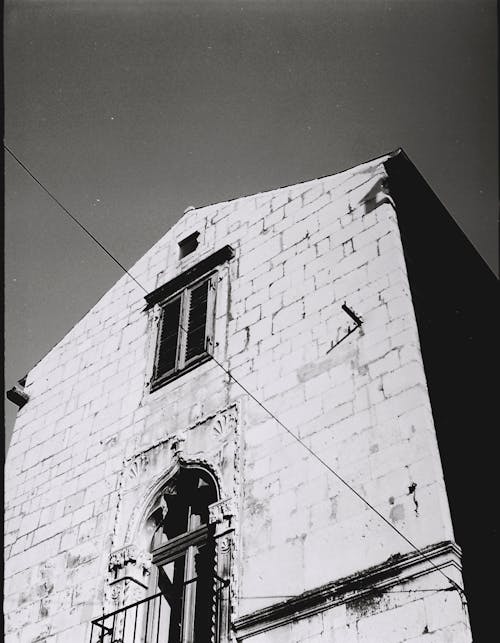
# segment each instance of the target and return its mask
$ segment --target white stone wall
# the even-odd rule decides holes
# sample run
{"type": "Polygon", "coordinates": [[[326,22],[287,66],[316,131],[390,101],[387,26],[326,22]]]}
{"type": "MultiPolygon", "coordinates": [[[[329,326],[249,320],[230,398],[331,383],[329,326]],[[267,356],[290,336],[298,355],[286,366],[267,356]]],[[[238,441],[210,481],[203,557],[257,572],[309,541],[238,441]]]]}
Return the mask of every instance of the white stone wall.
{"type": "Polygon", "coordinates": [[[294,621],[282,627],[253,636],[250,640],[254,643],[411,643],[467,643],[471,640],[468,626],[464,619],[460,598],[456,593],[436,593],[418,597],[410,594],[405,596],[399,595],[386,596],[383,601],[360,601],[356,603],[338,606],[310,617],[294,621]]]}
{"type": "MultiPolygon", "coordinates": [[[[31,399],[19,413],[6,463],[5,584],[6,640],[10,643],[88,641],[90,618],[101,615],[108,559],[112,546],[124,459],[237,403],[240,409],[242,448],[238,516],[238,565],[234,580],[240,596],[233,613],[238,617],[277,601],[266,596],[297,594],[387,560],[392,555],[412,550],[410,546],[304,449],[211,360],[150,395],[148,388],[154,339],[152,313],[144,313],[144,292],[125,275],[29,374],[26,387],[31,399]]],[[[275,415],[420,548],[453,537],[395,210],[385,187],[385,173],[382,159],[334,176],[188,212],[130,271],[149,292],[222,246],[231,243],[237,255],[221,273],[216,307],[215,356],[275,415]],[[351,322],[340,307],[345,301],[363,320],[363,327],[327,354],[332,342],[339,340],[351,322]],[[200,232],[198,250],[179,261],[177,242],[194,231],[200,232]]],[[[413,601],[393,595],[391,603],[361,617],[340,607],[251,641],[405,641],[410,638],[384,638],[392,619],[414,612],[432,614],[434,632],[456,629],[430,596],[413,601]],[[381,638],[368,638],[371,628],[380,628],[381,638]]],[[[422,631],[414,641],[441,641],[422,631]]]]}

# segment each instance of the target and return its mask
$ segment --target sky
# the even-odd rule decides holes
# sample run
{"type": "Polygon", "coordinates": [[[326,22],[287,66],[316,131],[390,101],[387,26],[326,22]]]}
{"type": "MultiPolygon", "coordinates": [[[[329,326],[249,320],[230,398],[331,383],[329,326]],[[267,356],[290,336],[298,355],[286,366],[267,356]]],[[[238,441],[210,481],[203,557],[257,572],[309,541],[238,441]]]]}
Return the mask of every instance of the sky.
{"type": "MultiPolygon", "coordinates": [[[[49,190],[127,267],[131,267],[180,217],[188,205],[199,206],[329,175],[402,147],[491,268],[497,272],[498,161],[496,3],[492,0],[259,0],[179,1],[163,0],[6,0],[4,18],[5,142],[49,190]]],[[[5,158],[5,385],[9,389],[71,329],[121,276],[120,269],[77,227],[8,154],[5,158]]],[[[6,401],[6,441],[8,445],[17,407],[6,401]]]]}

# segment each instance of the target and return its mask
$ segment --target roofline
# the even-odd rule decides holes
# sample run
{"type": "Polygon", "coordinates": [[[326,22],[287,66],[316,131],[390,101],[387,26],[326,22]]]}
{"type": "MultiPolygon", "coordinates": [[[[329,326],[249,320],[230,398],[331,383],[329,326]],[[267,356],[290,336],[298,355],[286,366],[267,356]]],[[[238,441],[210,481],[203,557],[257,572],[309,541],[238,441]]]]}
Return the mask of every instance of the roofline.
{"type": "Polygon", "coordinates": [[[402,163],[406,163],[412,171],[420,177],[425,186],[433,196],[442,208],[448,215],[455,226],[458,230],[464,241],[466,246],[469,246],[492,275],[498,280],[498,277],[493,269],[483,257],[475,245],[469,238],[462,228],[461,224],[455,218],[444,204],[434,189],[426,178],[411,159],[404,149],[400,147],[393,153],[387,156],[387,161],[397,157],[402,163]]]}
{"type": "Polygon", "coordinates": [[[348,172],[355,169],[372,164],[376,161],[384,163],[389,159],[394,157],[402,153],[408,158],[401,146],[394,150],[348,167],[339,171],[308,179],[294,183],[275,187],[268,190],[230,198],[220,201],[191,206],[194,210],[198,210],[215,206],[216,205],[230,203],[240,200],[263,195],[283,189],[295,187],[304,184],[316,181],[320,181],[332,177],[348,172]]]}
{"type": "MultiPolygon", "coordinates": [[[[261,192],[235,197],[228,199],[198,206],[194,206],[194,210],[199,210],[221,204],[229,203],[266,194],[272,192],[287,188],[291,188],[296,186],[321,180],[344,173],[357,168],[372,164],[377,160],[382,164],[388,160],[400,154],[404,154],[405,158],[411,163],[404,150],[400,147],[390,152],[376,156],[366,161],[354,165],[334,173],[321,176],[295,183],[277,187],[261,192]]],[[[22,379],[26,379],[31,372],[38,364],[44,360],[47,355],[57,347],[73,329],[79,323],[89,314],[104,296],[111,290],[107,289],[99,298],[51,348],[36,360],[28,370],[26,375],[22,379]]],[[[185,216],[185,212],[173,226],[169,230],[181,220],[185,216]]],[[[126,271],[119,279],[127,275],[126,271]]],[[[117,283],[116,281],[111,288],[117,283]]]]}

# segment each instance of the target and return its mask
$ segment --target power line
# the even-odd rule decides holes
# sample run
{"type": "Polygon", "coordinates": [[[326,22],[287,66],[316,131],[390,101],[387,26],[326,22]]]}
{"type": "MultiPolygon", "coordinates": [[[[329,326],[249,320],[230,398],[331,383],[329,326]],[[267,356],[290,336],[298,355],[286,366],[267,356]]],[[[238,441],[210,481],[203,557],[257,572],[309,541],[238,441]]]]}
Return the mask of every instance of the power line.
{"type": "Polygon", "coordinates": [[[438,571],[460,592],[463,592],[462,588],[454,581],[450,578],[416,545],[402,532],[394,525],[379,511],[367,500],[362,496],[322,458],[314,451],[298,436],[292,431],[271,411],[259,400],[240,382],[211,354],[212,358],[225,373],[252,399],[266,412],[287,432],[319,462],[341,482],[354,494],[374,512],[390,527],[397,533],[414,549],[419,553],[438,571]]]}
{"type": "Polygon", "coordinates": [[[105,253],[137,284],[144,292],[148,292],[130,273],[120,261],[116,259],[96,237],[62,204],[49,189],[45,187],[31,171],[12,151],[4,142],[3,147],[11,156],[29,175],[56,203],[105,253]]]}
{"type": "MultiPolygon", "coordinates": [[[[323,459],[314,451],[298,436],[292,431],[252,393],[227,369],[211,354],[209,355],[217,365],[252,399],[289,434],[319,462],[341,482],[380,518],[426,560],[437,571],[463,596],[463,589],[453,580],[449,577],[415,544],[368,501],[362,496],[323,459]]],[[[149,292],[130,273],[80,221],[43,185],[31,171],[10,149],[4,141],[3,145],[5,149],[14,159],[29,175],[56,203],[125,273],[146,293],[149,292]]],[[[180,324],[181,329],[187,336],[187,330],[180,324]]]]}

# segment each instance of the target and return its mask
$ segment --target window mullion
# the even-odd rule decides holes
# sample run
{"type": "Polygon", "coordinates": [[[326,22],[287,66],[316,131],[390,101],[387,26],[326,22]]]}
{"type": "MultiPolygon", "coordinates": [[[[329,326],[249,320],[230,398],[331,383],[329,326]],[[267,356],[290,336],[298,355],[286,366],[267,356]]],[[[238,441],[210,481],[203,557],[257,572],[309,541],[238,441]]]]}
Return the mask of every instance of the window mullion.
{"type": "Polygon", "coordinates": [[[186,552],[186,559],[184,581],[184,596],[183,607],[182,630],[182,643],[193,643],[194,639],[195,614],[196,604],[196,598],[197,582],[185,583],[195,576],[196,572],[195,567],[195,553],[197,548],[191,545],[186,552]]]}

